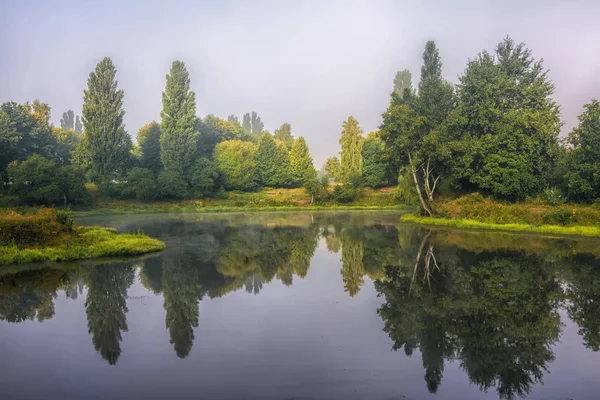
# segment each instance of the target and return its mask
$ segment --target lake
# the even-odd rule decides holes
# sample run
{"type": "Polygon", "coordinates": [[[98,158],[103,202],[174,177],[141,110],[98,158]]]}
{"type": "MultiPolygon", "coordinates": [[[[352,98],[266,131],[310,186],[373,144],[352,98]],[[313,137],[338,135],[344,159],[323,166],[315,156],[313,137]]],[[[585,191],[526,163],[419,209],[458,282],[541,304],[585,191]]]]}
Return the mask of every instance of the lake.
{"type": "Polygon", "coordinates": [[[123,231],[141,231],[168,243],[165,252],[136,259],[83,261],[79,263],[0,267],[0,399],[7,399],[433,399],[598,399],[600,395],[600,240],[578,238],[548,238],[530,235],[434,229],[401,224],[397,213],[356,212],[352,213],[286,213],[104,216],[82,219],[81,223],[115,227],[123,231]]]}

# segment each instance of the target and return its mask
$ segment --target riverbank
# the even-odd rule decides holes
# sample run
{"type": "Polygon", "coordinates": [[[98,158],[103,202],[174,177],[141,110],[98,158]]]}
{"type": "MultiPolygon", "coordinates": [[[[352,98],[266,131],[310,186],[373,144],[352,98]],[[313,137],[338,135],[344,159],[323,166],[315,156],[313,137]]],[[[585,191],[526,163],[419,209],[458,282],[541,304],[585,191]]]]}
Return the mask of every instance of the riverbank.
{"type": "Polygon", "coordinates": [[[505,203],[486,198],[478,194],[472,194],[451,200],[441,201],[438,205],[438,217],[426,217],[409,214],[401,216],[401,222],[468,229],[491,230],[537,233],[556,235],[570,235],[596,237],[600,237],[600,209],[595,205],[569,204],[549,205],[539,200],[516,203],[505,203]]]}
{"type": "Polygon", "coordinates": [[[74,210],[74,215],[80,217],[102,215],[156,213],[191,213],[261,211],[307,211],[330,210],[373,210],[414,209],[397,203],[394,197],[393,188],[385,188],[375,189],[367,188],[354,200],[346,203],[342,203],[332,200],[317,204],[311,203],[311,199],[303,188],[296,189],[265,189],[254,192],[230,192],[219,198],[210,198],[199,200],[189,200],[170,202],[142,202],[131,200],[104,200],[98,199],[90,206],[74,210]]]}
{"type": "Polygon", "coordinates": [[[106,257],[119,257],[140,255],[160,251],[165,248],[165,244],[159,240],[151,238],[141,233],[131,234],[118,233],[115,229],[92,226],[80,226],[70,219],[65,219],[53,209],[42,209],[33,215],[23,215],[13,212],[3,212],[0,216],[0,243],[2,247],[0,254],[0,264],[21,264],[39,262],[57,262],[106,257]]]}

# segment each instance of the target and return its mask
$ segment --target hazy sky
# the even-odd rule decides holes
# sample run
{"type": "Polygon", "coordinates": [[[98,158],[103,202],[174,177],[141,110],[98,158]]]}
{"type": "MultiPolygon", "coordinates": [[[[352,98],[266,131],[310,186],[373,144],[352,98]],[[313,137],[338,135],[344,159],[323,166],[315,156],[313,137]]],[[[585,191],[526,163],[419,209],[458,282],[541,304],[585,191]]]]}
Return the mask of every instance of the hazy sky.
{"type": "Polygon", "coordinates": [[[330,1],[94,1],[0,1],[0,102],[12,100],[22,102],[38,99],[52,106],[52,121],[57,125],[64,110],[72,109],[79,115],[88,75],[101,58],[109,55],[117,67],[119,85],[125,92],[126,128],[133,137],[143,124],[160,118],[161,94],[171,62],[176,59],[184,60],[191,75],[192,88],[196,93],[198,115],[214,114],[221,117],[256,110],[271,132],[283,122],[291,122],[293,134],[305,136],[317,166],[339,151],[338,140],[342,122],[350,115],[356,117],[366,133],[378,127],[381,114],[387,106],[395,72],[406,67],[418,78],[424,44],[429,39],[436,39],[443,62],[443,73],[448,80],[456,82],[468,60],[484,49],[492,50],[506,34],[532,48],[535,58],[543,58],[556,87],[555,99],[562,105],[566,133],[574,124],[583,104],[600,97],[600,1],[330,1]]]}

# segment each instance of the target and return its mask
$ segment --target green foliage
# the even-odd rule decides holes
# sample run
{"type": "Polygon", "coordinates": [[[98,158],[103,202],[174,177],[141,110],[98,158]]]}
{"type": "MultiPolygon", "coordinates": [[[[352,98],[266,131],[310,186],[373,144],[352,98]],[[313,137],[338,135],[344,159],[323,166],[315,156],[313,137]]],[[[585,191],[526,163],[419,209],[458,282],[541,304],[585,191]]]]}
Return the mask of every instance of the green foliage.
{"type": "Polygon", "coordinates": [[[74,129],[75,133],[79,136],[83,134],[83,125],[81,121],[79,116],[77,115],[75,120],[74,129]]]}
{"type": "Polygon", "coordinates": [[[94,71],[90,73],[88,80],[88,86],[84,93],[83,114],[84,133],[86,141],[86,146],[91,166],[101,179],[110,179],[122,174],[130,161],[131,155],[132,142],[123,125],[123,118],[126,112],[122,109],[124,92],[117,89],[116,70],[110,58],[106,57],[98,63],[94,71]]]}
{"type": "Polygon", "coordinates": [[[340,175],[340,180],[345,180],[352,175],[358,175],[362,173],[362,151],[364,140],[362,136],[363,132],[359,125],[357,120],[350,116],[347,120],[343,122],[343,128],[339,142],[341,146],[340,175]]]}
{"type": "Polygon", "coordinates": [[[418,199],[414,183],[410,172],[407,168],[403,168],[400,172],[398,179],[398,183],[396,188],[394,192],[394,197],[397,202],[408,205],[417,205],[419,200],[418,199]]]}
{"type": "Polygon", "coordinates": [[[307,193],[311,199],[311,204],[321,204],[329,200],[331,196],[329,192],[329,184],[327,176],[322,176],[321,179],[313,179],[305,182],[304,187],[307,193]]]}
{"type": "Polygon", "coordinates": [[[325,164],[323,168],[326,174],[329,178],[334,178],[332,179],[337,180],[339,179],[340,167],[340,162],[338,158],[336,157],[331,157],[327,159],[325,164]]]}
{"type": "Polygon", "coordinates": [[[393,88],[394,91],[398,96],[403,97],[405,90],[412,91],[412,75],[410,71],[406,69],[397,72],[394,79],[393,88]]]}
{"type": "Polygon", "coordinates": [[[290,161],[290,172],[292,183],[300,186],[315,178],[317,174],[313,164],[313,160],[309,153],[309,150],[304,137],[300,136],[299,138],[294,140],[291,148],[289,157],[290,161]]]}
{"type": "Polygon", "coordinates": [[[257,186],[257,166],[255,156],[255,144],[248,142],[244,142],[237,140],[220,142],[215,148],[214,159],[215,165],[220,175],[223,182],[223,186],[228,190],[254,190],[257,186]]]}
{"type": "Polygon", "coordinates": [[[34,155],[22,162],[13,162],[8,169],[8,174],[12,177],[11,193],[17,196],[22,203],[36,205],[49,205],[66,203],[81,204],[86,203],[89,199],[84,187],[85,177],[82,170],[75,167],[68,166],[57,168],[54,162],[38,155],[34,155]]]}
{"type": "Polygon", "coordinates": [[[377,137],[368,137],[364,142],[362,153],[363,162],[362,173],[365,185],[371,187],[376,187],[384,185],[387,181],[387,174],[386,165],[384,159],[384,143],[377,137]]]}
{"type": "Polygon", "coordinates": [[[233,123],[229,121],[226,121],[213,115],[207,115],[203,120],[199,120],[198,124],[200,133],[198,140],[197,156],[200,157],[211,158],[215,147],[219,143],[223,141],[238,140],[248,140],[248,134],[239,123],[233,123]]]}
{"type": "Polygon", "coordinates": [[[136,167],[130,170],[127,176],[127,182],[123,184],[121,195],[122,198],[134,198],[140,201],[151,201],[157,198],[159,193],[157,186],[155,182],[153,173],[148,169],[136,167]]]}
{"type": "Polygon", "coordinates": [[[180,176],[176,171],[170,170],[165,170],[158,175],[156,182],[158,188],[158,192],[161,198],[166,199],[177,200],[185,198],[187,195],[187,190],[188,186],[186,182],[180,176]]]}
{"type": "Polygon", "coordinates": [[[161,132],[160,141],[161,150],[160,157],[165,170],[171,171],[181,178],[186,177],[194,162],[197,148],[198,132],[196,128],[196,110],[195,93],[190,90],[190,78],[184,63],[180,61],[174,61],[167,77],[165,90],[162,95],[161,123],[160,128],[161,132]]]}
{"type": "Polygon", "coordinates": [[[539,194],[545,187],[544,178],[550,170],[557,147],[557,139],[561,124],[559,107],[551,97],[554,92],[554,85],[548,78],[541,61],[535,61],[524,44],[517,44],[507,37],[495,50],[495,56],[485,51],[469,62],[458,86],[458,104],[449,120],[448,128],[456,138],[452,177],[456,186],[465,189],[486,190],[500,198],[511,199],[521,199],[539,194]]]}
{"type": "Polygon", "coordinates": [[[541,197],[548,205],[552,206],[556,206],[564,204],[566,200],[559,189],[555,187],[547,187],[542,193],[541,197]]]}
{"type": "Polygon", "coordinates": [[[70,207],[67,207],[63,209],[56,211],[56,219],[58,223],[62,225],[66,228],[68,232],[72,233],[77,225],[70,207]]]}
{"type": "Polygon", "coordinates": [[[581,201],[592,201],[600,197],[600,102],[597,100],[592,100],[592,102],[584,106],[584,111],[579,117],[579,125],[569,134],[568,141],[573,148],[568,155],[567,168],[565,178],[567,186],[567,192],[570,199],[581,201]]]}
{"type": "Polygon", "coordinates": [[[68,233],[68,229],[67,225],[60,222],[55,209],[40,208],[34,215],[24,215],[11,211],[4,211],[0,212],[0,245],[5,246],[9,244],[13,244],[19,246],[31,246],[47,244],[55,244],[59,242],[62,236],[68,233]]]}
{"type": "Polygon", "coordinates": [[[191,186],[196,196],[209,196],[214,194],[216,190],[216,185],[219,175],[217,170],[212,162],[206,158],[199,158],[194,165],[191,172],[191,186]]]}
{"type": "Polygon", "coordinates": [[[270,187],[283,187],[288,186],[292,183],[292,179],[290,175],[290,163],[287,146],[282,142],[276,141],[270,133],[264,132],[259,139],[255,154],[258,176],[258,181],[260,185],[270,187]]]}
{"type": "Polygon", "coordinates": [[[294,139],[291,132],[291,125],[288,123],[284,123],[279,128],[275,130],[274,135],[275,139],[276,139],[282,142],[286,145],[288,149],[290,149],[294,140],[294,139]]]}
{"type": "Polygon", "coordinates": [[[344,204],[350,203],[354,201],[359,197],[361,192],[360,188],[357,188],[348,186],[344,186],[336,185],[334,188],[332,196],[335,201],[339,203],[344,204]]]}
{"type": "Polygon", "coordinates": [[[253,136],[257,137],[262,134],[262,133],[264,129],[264,124],[261,119],[258,115],[257,112],[253,111],[251,115],[251,127],[250,131],[253,136]]]}
{"type": "Polygon", "coordinates": [[[160,138],[161,136],[160,125],[154,121],[149,124],[144,125],[137,133],[137,142],[141,152],[140,163],[140,167],[150,170],[155,176],[159,174],[162,169],[160,138]]]}

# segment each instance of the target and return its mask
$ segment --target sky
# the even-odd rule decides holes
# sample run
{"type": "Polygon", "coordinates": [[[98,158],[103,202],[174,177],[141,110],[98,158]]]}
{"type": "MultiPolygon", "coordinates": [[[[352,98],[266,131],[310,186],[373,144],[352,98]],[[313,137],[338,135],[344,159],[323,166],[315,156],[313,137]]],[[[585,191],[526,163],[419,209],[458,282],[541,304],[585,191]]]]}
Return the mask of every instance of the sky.
{"type": "Polygon", "coordinates": [[[231,113],[240,117],[246,112],[257,111],[270,132],[285,122],[291,123],[294,136],[305,136],[317,167],[340,151],[339,140],[342,123],[350,114],[358,120],[365,133],[377,129],[388,103],[395,72],[407,68],[413,73],[413,85],[417,84],[425,41],[436,40],[442,59],[444,77],[455,84],[468,62],[483,50],[492,50],[507,34],[518,42],[525,42],[536,59],[542,58],[556,87],[555,99],[561,105],[565,135],[575,125],[584,105],[594,98],[600,98],[600,24],[600,1],[541,1],[376,1],[184,1],[84,0],[76,1],[40,0],[16,1],[0,0],[0,102],[38,100],[51,104],[53,122],[58,125],[63,112],[70,108],[80,115],[84,88],[89,74],[103,57],[110,56],[116,66],[119,86],[125,93],[124,101],[126,129],[134,138],[139,128],[150,121],[160,119],[161,95],[171,63],[175,60],[184,60],[190,74],[192,90],[196,92],[197,116],[212,114],[225,118],[231,113]]]}

